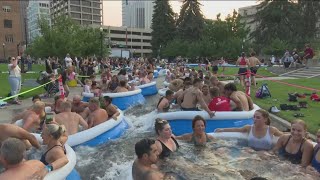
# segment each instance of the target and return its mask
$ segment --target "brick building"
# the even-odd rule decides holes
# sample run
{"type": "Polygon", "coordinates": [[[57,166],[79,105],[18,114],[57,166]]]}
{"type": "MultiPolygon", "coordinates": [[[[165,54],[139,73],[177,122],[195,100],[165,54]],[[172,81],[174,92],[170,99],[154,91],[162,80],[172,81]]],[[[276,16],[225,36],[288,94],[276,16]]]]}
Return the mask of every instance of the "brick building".
{"type": "Polygon", "coordinates": [[[0,59],[2,60],[7,58],[10,56],[17,56],[18,54],[18,44],[23,43],[23,31],[21,17],[21,6],[20,1],[0,1],[0,44],[1,48],[0,53],[0,59]]]}

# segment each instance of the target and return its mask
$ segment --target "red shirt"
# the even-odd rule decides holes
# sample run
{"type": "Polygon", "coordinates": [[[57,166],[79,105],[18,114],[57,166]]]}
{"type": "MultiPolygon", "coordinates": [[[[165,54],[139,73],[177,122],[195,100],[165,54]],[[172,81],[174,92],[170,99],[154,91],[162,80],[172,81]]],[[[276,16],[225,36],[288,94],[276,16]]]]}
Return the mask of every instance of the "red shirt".
{"type": "Polygon", "coordinates": [[[315,100],[319,99],[319,96],[316,94],[312,94],[310,97],[311,100],[315,100]]]}
{"type": "Polygon", "coordinates": [[[230,104],[230,99],[223,96],[221,96],[213,98],[209,104],[208,108],[212,111],[231,111],[230,104]]]}
{"type": "Polygon", "coordinates": [[[304,52],[307,59],[308,58],[313,58],[314,54],[313,49],[311,48],[306,48],[304,52]],[[308,54],[308,55],[307,56],[307,54],[308,54]]]}

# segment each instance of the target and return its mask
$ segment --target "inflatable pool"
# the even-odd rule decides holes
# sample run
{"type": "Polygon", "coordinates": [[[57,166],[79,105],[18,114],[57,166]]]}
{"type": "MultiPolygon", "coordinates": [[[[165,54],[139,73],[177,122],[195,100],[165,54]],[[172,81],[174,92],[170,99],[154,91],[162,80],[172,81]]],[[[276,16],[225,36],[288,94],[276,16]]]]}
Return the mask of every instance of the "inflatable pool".
{"type": "Polygon", "coordinates": [[[73,147],[81,145],[82,146],[89,146],[93,147],[107,142],[112,139],[115,139],[119,137],[125,132],[128,127],[128,125],[125,119],[124,115],[122,111],[120,111],[120,115],[118,116],[117,120],[111,119],[105,122],[86,130],[84,130],[75,134],[69,136],[68,139],[67,144],[73,147]]]}
{"type": "MultiPolygon", "coordinates": [[[[248,138],[249,133],[248,135],[248,133],[232,132],[226,132],[214,133],[210,132],[212,133],[207,133],[218,139],[240,139],[247,140],[248,138]]],[[[272,139],[274,145],[276,144],[279,138],[279,137],[274,136],[272,139]]]]}
{"type": "Polygon", "coordinates": [[[141,89],[142,92],[140,93],[144,96],[147,96],[154,95],[158,93],[158,88],[157,90],[156,82],[152,82],[138,86],[136,87],[140,89],[141,89]]]}
{"type": "Polygon", "coordinates": [[[141,89],[137,89],[137,90],[125,92],[117,93],[102,93],[103,96],[108,96],[112,98],[112,104],[116,105],[120,110],[124,110],[128,109],[128,108],[139,104],[143,104],[145,103],[145,99],[141,93],[142,91],[141,89]]]}
{"type": "Polygon", "coordinates": [[[187,133],[192,133],[192,120],[197,114],[205,118],[207,122],[206,128],[206,132],[214,132],[215,129],[218,128],[241,127],[245,125],[249,125],[253,124],[253,118],[254,112],[261,108],[254,104],[254,109],[250,111],[246,111],[236,112],[235,111],[229,112],[216,112],[215,116],[211,118],[209,117],[207,112],[203,111],[181,111],[162,113],[158,114],[155,118],[161,118],[169,121],[172,130],[175,135],[181,135],[187,133]]]}
{"type": "Polygon", "coordinates": [[[94,94],[92,93],[88,93],[82,92],[82,97],[83,95],[82,100],[83,102],[87,102],[91,99],[90,98],[94,97],[94,94]]]}
{"type": "MultiPolygon", "coordinates": [[[[200,65],[198,64],[186,64],[187,67],[198,67],[200,65]]],[[[201,64],[201,66],[206,66],[206,64],[201,64]]]]}
{"type": "Polygon", "coordinates": [[[156,70],[154,70],[153,76],[155,77],[153,78],[158,78],[159,74],[160,73],[156,70]]]}
{"type": "MultiPolygon", "coordinates": [[[[46,180],[64,180],[66,179],[79,180],[81,179],[79,175],[74,169],[74,168],[76,164],[76,155],[73,149],[67,144],[66,143],[65,148],[67,153],[66,154],[69,161],[66,165],[61,168],[60,168],[49,173],[43,178],[46,180]]],[[[42,139],[40,134],[33,134],[37,139],[40,143],[42,143],[42,139]]]]}
{"type": "Polygon", "coordinates": [[[167,90],[169,90],[169,88],[163,88],[158,90],[158,94],[161,96],[165,96],[167,90]]]}
{"type": "Polygon", "coordinates": [[[163,69],[162,67],[158,66],[156,68],[158,72],[163,69]]]}

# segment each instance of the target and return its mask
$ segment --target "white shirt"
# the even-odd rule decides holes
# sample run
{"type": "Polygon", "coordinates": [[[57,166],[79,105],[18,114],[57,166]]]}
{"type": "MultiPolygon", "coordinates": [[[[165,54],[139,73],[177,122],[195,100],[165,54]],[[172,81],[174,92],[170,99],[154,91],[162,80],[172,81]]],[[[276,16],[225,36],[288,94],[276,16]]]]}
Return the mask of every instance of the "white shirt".
{"type": "Polygon", "coordinates": [[[13,64],[8,64],[9,73],[9,77],[21,77],[21,70],[18,65],[14,68],[12,69],[13,64]]]}
{"type": "Polygon", "coordinates": [[[72,59],[70,57],[66,57],[65,60],[66,66],[68,67],[72,66],[72,59]]]}

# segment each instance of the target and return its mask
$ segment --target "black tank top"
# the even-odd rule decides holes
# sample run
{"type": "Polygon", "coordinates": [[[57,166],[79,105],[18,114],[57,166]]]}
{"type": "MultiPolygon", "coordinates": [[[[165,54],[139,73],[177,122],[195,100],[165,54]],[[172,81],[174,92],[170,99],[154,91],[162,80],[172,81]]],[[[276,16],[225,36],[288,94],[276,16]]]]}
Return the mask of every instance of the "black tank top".
{"type": "MultiPolygon", "coordinates": [[[[160,155],[159,156],[160,159],[164,159],[165,157],[169,157],[172,152],[163,142],[158,139],[159,143],[160,142],[162,146],[162,151],[160,155]]],[[[179,147],[179,145],[175,138],[171,137],[171,138],[174,142],[176,146],[177,150],[179,147]]]]}

